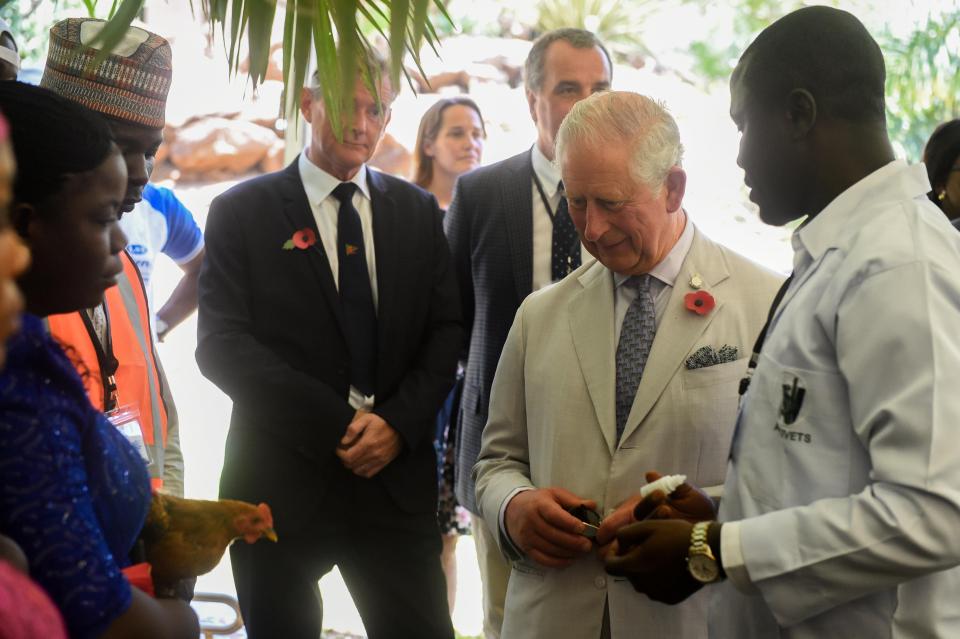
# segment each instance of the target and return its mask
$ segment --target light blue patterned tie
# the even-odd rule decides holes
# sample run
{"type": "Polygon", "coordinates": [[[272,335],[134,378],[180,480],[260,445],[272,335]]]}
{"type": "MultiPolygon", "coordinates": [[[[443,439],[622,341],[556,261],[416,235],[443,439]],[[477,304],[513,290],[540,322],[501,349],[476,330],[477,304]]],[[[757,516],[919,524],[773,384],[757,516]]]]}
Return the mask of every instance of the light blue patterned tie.
{"type": "Polygon", "coordinates": [[[655,312],[653,299],[650,290],[650,277],[648,273],[640,276],[632,276],[620,285],[637,289],[637,297],[630,305],[623,321],[616,356],[616,433],[618,442],[624,430],[651,348],[655,334],[655,312]]]}

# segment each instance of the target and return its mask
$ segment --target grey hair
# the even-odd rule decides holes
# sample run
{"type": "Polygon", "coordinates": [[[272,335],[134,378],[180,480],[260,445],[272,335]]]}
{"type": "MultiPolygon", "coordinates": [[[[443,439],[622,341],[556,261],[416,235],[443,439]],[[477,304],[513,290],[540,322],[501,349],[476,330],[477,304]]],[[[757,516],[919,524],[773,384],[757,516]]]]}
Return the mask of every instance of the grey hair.
{"type": "MultiPolygon", "coordinates": [[[[371,48],[360,54],[357,61],[357,74],[362,77],[365,71],[370,74],[371,78],[375,78],[374,83],[385,80],[390,87],[392,97],[396,97],[396,91],[394,91],[390,77],[388,62],[385,56],[375,49],[371,48]]],[[[307,83],[315,98],[323,99],[323,84],[319,67],[310,76],[307,83]]]]}
{"type": "Polygon", "coordinates": [[[656,189],[662,186],[671,168],[682,166],[683,149],[677,124],[663,103],[642,95],[630,92],[601,92],[577,102],[561,123],[556,140],[556,163],[560,163],[565,153],[569,153],[576,143],[596,144],[600,142],[612,145],[628,143],[631,153],[631,172],[634,178],[649,189],[656,189]]]}
{"type": "Polygon", "coordinates": [[[605,56],[612,80],[613,64],[609,52],[600,40],[592,33],[586,30],[577,28],[561,28],[546,32],[536,39],[531,48],[524,66],[525,89],[535,92],[540,90],[543,84],[545,73],[545,61],[546,53],[550,45],[558,41],[563,41],[578,49],[591,49],[598,46],[605,56]]]}

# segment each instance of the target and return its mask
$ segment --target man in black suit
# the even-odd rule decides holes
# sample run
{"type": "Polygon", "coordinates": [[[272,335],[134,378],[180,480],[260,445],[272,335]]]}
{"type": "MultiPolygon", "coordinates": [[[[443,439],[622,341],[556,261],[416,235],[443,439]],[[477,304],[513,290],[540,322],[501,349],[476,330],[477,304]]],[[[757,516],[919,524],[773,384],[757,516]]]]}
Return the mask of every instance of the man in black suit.
{"type": "Polygon", "coordinates": [[[302,90],[301,111],[312,127],[310,146],[287,169],[240,184],[213,201],[206,229],[207,254],[200,280],[198,363],[203,373],[234,400],[220,489],[222,497],[270,504],[280,542],[232,545],[231,558],[242,613],[251,639],[317,639],[322,626],[317,579],[338,565],[371,638],[453,638],[439,556],[441,544],[436,518],[436,468],[432,440],[434,416],[451,386],[462,340],[459,299],[436,200],[420,188],[366,168],[389,120],[392,89],[381,68],[380,105],[358,76],[352,115],[347,114],[341,142],[335,135],[318,86],[302,90]]]}
{"type": "Polygon", "coordinates": [[[515,314],[522,300],[533,291],[562,278],[581,264],[581,245],[563,197],[559,168],[553,165],[555,136],[564,117],[577,101],[610,87],[613,66],[606,48],[591,32],[567,27],[545,33],[533,44],[525,65],[525,88],[531,115],[539,135],[531,150],[460,177],[444,223],[459,282],[469,347],[461,409],[456,468],[456,492],[459,502],[473,514],[473,528],[484,587],[484,629],[487,639],[499,638],[509,566],[500,553],[497,544],[478,513],[472,469],[479,455],[482,430],[487,420],[489,396],[496,367],[515,314]]]}

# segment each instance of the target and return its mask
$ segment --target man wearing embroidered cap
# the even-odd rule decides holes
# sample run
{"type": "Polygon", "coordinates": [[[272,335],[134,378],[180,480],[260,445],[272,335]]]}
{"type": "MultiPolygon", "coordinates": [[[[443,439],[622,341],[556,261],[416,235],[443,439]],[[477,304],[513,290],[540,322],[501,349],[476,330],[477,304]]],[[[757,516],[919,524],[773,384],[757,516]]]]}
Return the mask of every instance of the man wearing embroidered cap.
{"type": "MultiPolygon", "coordinates": [[[[147,298],[142,279],[131,257],[123,252],[124,269],[117,286],[106,291],[104,305],[87,311],[51,316],[48,321],[51,333],[74,349],[89,373],[84,376],[91,401],[109,415],[114,415],[143,454],[148,464],[154,487],[183,495],[183,464],[179,446],[178,420],[169,388],[154,347],[147,298]]],[[[72,18],[59,22],[51,28],[49,51],[41,85],[106,117],[128,168],[128,184],[121,212],[132,212],[149,180],[158,147],[162,141],[166,101],[172,74],[172,51],[164,38],[138,27],[131,27],[111,54],[91,71],[90,64],[99,52],[92,44],[106,23],[96,19],[72,18]]]]}
{"type": "Polygon", "coordinates": [[[108,120],[128,167],[128,188],[122,209],[128,213],[141,198],[142,190],[149,180],[157,150],[162,142],[166,100],[172,76],[172,50],[164,38],[138,27],[132,27],[110,55],[91,73],[88,67],[100,51],[91,45],[106,23],[95,19],[71,18],[59,22],[51,29],[49,50],[41,85],[104,115],[108,120]]]}

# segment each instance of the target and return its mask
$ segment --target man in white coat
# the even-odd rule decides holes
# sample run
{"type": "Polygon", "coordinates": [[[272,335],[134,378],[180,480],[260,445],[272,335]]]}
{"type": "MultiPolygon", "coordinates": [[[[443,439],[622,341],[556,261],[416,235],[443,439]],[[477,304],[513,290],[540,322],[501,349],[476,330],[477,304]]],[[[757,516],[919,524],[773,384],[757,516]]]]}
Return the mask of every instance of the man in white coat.
{"type": "Polygon", "coordinates": [[[719,581],[710,615],[711,636],[720,639],[823,639],[827,637],[918,639],[960,637],[960,484],[960,410],[955,381],[960,373],[960,237],[926,195],[930,187],[924,167],[895,160],[885,127],[883,53],[861,23],[851,14],[827,7],[811,7],[789,14],[763,31],[743,55],[731,79],[731,115],[742,132],[739,160],[764,222],[780,225],[805,214],[809,217],[793,235],[795,273],[772,317],[739,417],[719,523],[639,522],[618,533],[622,555],[610,561],[611,572],[628,576],[638,589],[661,601],[679,601],[705,583],[719,581]]]}
{"type": "Polygon", "coordinates": [[[704,237],[681,208],[686,183],[678,127],[667,111],[655,101],[637,94],[613,92],[594,95],[575,105],[560,127],[556,149],[571,216],[585,248],[595,257],[558,283],[528,297],[519,309],[497,368],[476,476],[479,507],[491,529],[500,531],[500,548],[515,560],[507,592],[503,638],[702,637],[706,635],[706,600],[697,598],[677,610],[637,595],[626,580],[607,579],[600,555],[616,529],[631,520],[646,470],[683,474],[701,486],[722,485],[738,400],[737,385],[780,278],[704,237]],[[596,535],[597,548],[583,535],[584,523],[563,509],[584,504],[607,516],[596,535]]]}

